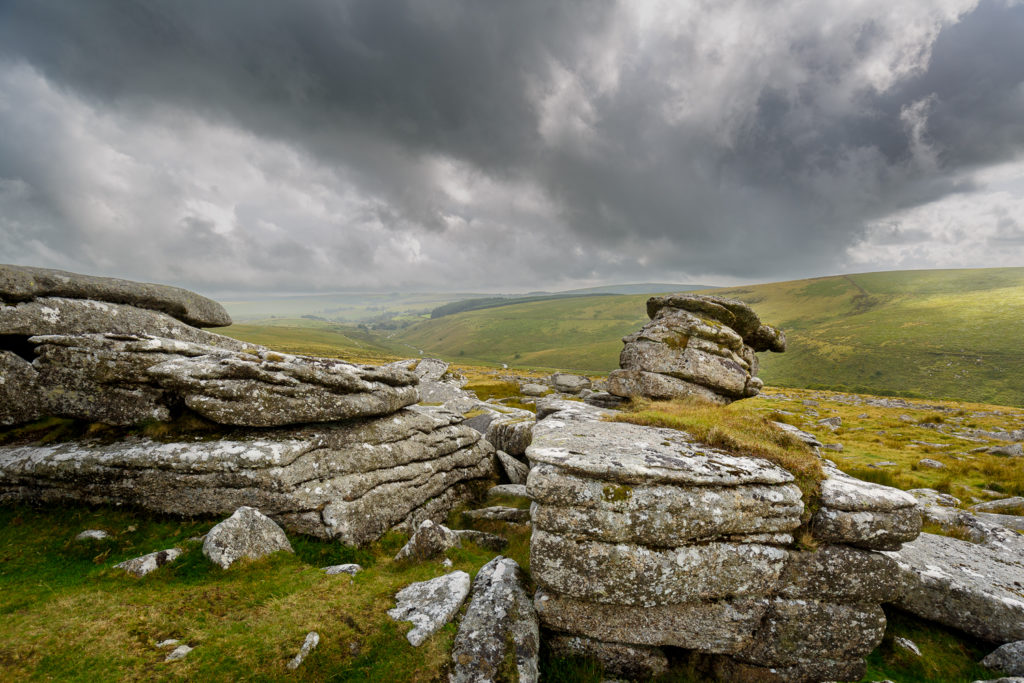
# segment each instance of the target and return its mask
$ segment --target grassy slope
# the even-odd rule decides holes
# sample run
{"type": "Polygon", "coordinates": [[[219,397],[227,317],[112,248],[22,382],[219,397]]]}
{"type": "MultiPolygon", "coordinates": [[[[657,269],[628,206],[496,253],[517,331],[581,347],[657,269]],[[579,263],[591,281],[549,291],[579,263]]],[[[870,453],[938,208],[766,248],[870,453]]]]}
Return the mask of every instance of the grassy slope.
{"type": "Polygon", "coordinates": [[[649,295],[644,294],[537,302],[463,313],[421,323],[399,333],[395,339],[423,349],[425,353],[466,362],[506,363],[514,366],[555,368],[600,372],[617,367],[621,337],[638,329],[646,319],[644,304],[649,295]]]}
{"type": "MultiPolygon", "coordinates": [[[[938,271],[910,271],[842,276],[715,290],[714,294],[739,298],[751,303],[763,319],[784,328],[790,340],[786,354],[762,354],[762,376],[769,385],[809,386],[1024,405],[1024,354],[1019,341],[1024,335],[1024,268],[938,271]]],[[[459,314],[418,324],[393,337],[423,350],[427,354],[455,360],[598,372],[617,368],[621,337],[638,329],[646,320],[644,305],[647,294],[526,304],[459,314]]]]}
{"type": "Polygon", "coordinates": [[[304,319],[274,319],[254,322],[213,330],[221,334],[244,341],[269,347],[282,352],[340,358],[354,362],[379,363],[413,355],[408,350],[392,345],[372,334],[350,326],[345,326],[334,323],[304,319]]]}

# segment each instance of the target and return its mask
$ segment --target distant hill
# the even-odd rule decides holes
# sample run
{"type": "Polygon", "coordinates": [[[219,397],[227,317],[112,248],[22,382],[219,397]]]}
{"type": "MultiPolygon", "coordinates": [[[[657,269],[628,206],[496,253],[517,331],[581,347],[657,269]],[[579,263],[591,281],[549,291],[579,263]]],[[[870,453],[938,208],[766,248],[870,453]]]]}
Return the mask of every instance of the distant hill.
{"type": "MultiPolygon", "coordinates": [[[[762,354],[762,376],[767,383],[782,386],[814,387],[1024,405],[1024,268],[904,271],[838,276],[713,290],[707,293],[738,298],[750,303],[764,320],[786,330],[790,345],[787,354],[762,354]]],[[[646,294],[556,299],[466,312],[418,323],[393,336],[397,341],[449,359],[596,372],[617,368],[621,337],[638,329],[644,323],[646,294]]]]}

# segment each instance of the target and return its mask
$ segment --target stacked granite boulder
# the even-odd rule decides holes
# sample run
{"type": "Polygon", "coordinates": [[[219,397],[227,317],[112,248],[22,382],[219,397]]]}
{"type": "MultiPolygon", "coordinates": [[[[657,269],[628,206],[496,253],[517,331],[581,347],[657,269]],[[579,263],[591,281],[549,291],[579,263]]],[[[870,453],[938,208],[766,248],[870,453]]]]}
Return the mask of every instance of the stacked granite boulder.
{"type": "Polygon", "coordinates": [[[789,471],[763,459],[732,455],[698,444],[684,432],[607,421],[608,412],[581,403],[564,401],[546,404],[527,455],[534,464],[527,485],[532,505],[531,573],[538,586],[534,604],[551,643],[604,659],[608,673],[629,676],[655,675],[668,664],[661,647],[670,646],[695,651],[707,669],[722,680],[856,680],[864,674],[863,658],[882,640],[886,622],[880,604],[897,599],[902,589],[895,561],[874,549],[894,549],[918,535],[921,515],[912,497],[897,490],[853,480],[830,468],[822,485],[821,507],[809,525],[812,533],[823,532],[817,552],[799,550],[794,541],[805,505],[789,471]]]}
{"type": "Polygon", "coordinates": [[[427,518],[440,519],[457,503],[486,490],[493,483],[494,449],[454,411],[413,405],[419,400],[417,375],[401,368],[356,365],[337,360],[283,354],[199,329],[194,325],[223,326],[231,320],[218,303],[176,288],[13,266],[0,266],[0,424],[13,425],[50,415],[124,427],[153,422],[178,423],[189,415],[207,423],[200,436],[184,431],[158,442],[125,430],[120,438],[45,444],[10,444],[0,448],[0,498],[127,504],[182,515],[229,513],[244,505],[255,507],[292,530],[357,544],[369,542],[395,527],[411,529],[427,518]]]}
{"type": "Polygon", "coordinates": [[[625,346],[620,355],[620,369],[610,373],[607,383],[609,393],[622,397],[638,396],[661,399],[695,396],[721,404],[758,394],[763,384],[757,376],[759,366],[756,352],[767,351],[784,352],[787,339],[782,331],[761,322],[755,312],[741,301],[721,297],[689,294],[673,294],[649,298],[646,309],[651,320],[638,332],[623,338],[625,346]]]}

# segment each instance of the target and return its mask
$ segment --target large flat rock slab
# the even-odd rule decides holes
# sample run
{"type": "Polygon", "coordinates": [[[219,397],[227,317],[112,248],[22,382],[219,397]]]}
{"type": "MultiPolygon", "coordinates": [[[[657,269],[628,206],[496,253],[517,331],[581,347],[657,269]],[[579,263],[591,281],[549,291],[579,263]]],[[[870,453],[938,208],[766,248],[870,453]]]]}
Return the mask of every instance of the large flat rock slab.
{"type": "Polygon", "coordinates": [[[417,378],[411,372],[397,368],[355,365],[340,360],[283,354],[260,347],[235,350],[149,335],[86,334],[82,335],[45,335],[29,338],[39,356],[33,366],[38,372],[43,414],[130,426],[145,419],[168,420],[175,406],[181,404],[220,424],[265,427],[340,420],[356,417],[387,415],[418,401],[417,378]]]}
{"type": "Polygon", "coordinates": [[[221,304],[185,289],[166,285],[137,282],[114,278],[93,276],[43,268],[0,264],[0,301],[9,302],[30,301],[45,297],[59,297],[125,304],[162,312],[196,327],[219,327],[232,325],[231,318],[221,304]]]}
{"type": "Polygon", "coordinates": [[[462,425],[460,416],[445,411],[406,409],[388,417],[322,425],[264,430],[231,430],[229,437],[164,443],[144,438],[127,438],[112,443],[74,442],[0,447],[0,498],[13,499],[137,505],[150,510],[184,516],[230,514],[242,505],[257,508],[291,530],[359,545],[372,541],[398,525],[418,524],[427,517],[439,519],[478,488],[484,490],[493,483],[493,450],[476,431],[462,425]]]}
{"type": "Polygon", "coordinates": [[[897,561],[906,586],[902,596],[896,601],[897,605],[926,619],[959,629],[976,637],[996,643],[1024,640],[1024,553],[976,544],[954,538],[923,533],[915,541],[905,544],[900,550],[884,553],[897,561]]]}
{"type": "Polygon", "coordinates": [[[538,422],[533,433],[533,442],[525,453],[531,461],[555,466],[583,477],[625,484],[660,484],[732,486],[758,484],[785,484],[794,481],[793,474],[767,460],[751,457],[738,457],[698,443],[685,432],[664,428],[647,427],[624,423],[574,418],[563,411],[549,416],[538,422]]]}
{"type": "Polygon", "coordinates": [[[44,335],[99,334],[144,334],[236,350],[255,346],[225,336],[203,330],[187,324],[166,313],[129,305],[84,299],[45,297],[29,301],[0,307],[0,335],[38,336],[44,335]]]}

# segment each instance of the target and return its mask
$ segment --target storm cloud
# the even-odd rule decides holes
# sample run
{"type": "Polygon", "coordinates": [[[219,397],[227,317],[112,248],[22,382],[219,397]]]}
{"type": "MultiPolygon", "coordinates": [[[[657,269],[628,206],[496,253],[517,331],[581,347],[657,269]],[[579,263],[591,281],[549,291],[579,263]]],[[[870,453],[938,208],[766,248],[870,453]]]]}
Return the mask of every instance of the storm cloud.
{"type": "Polygon", "coordinates": [[[0,7],[0,260],[182,284],[205,291],[324,291],[347,287],[504,290],[631,281],[741,282],[896,267],[1024,265],[1019,243],[1024,210],[1024,4],[1002,0],[705,2],[406,2],[299,0],[287,2],[148,2],[7,0],[0,7]]]}

